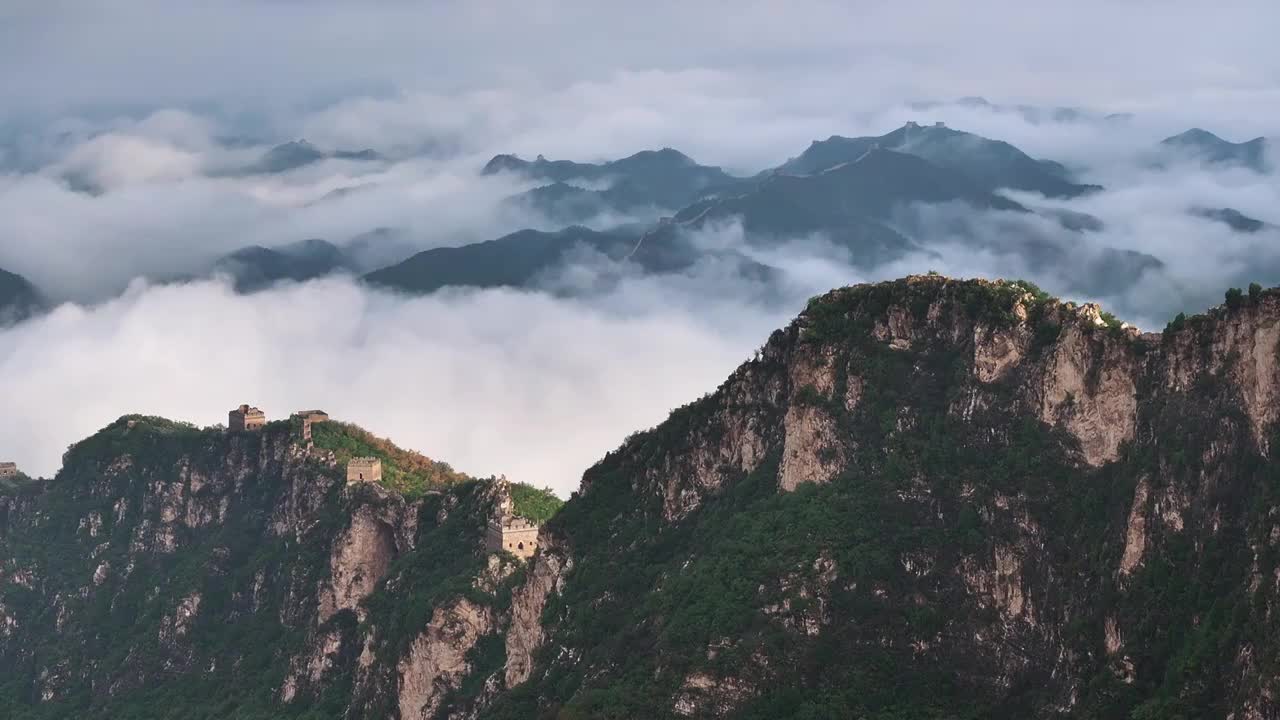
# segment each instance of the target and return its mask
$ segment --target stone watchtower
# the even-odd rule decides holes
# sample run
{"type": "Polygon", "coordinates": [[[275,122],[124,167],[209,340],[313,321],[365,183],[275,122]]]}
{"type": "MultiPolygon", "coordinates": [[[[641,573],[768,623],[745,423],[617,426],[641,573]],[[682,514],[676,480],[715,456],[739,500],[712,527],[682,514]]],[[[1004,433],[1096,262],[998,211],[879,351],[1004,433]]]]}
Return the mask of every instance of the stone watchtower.
{"type": "Polygon", "coordinates": [[[262,429],[266,423],[265,413],[258,408],[244,404],[229,412],[228,423],[228,428],[231,432],[254,431],[262,429]]]}
{"type": "Polygon", "coordinates": [[[321,410],[303,410],[293,413],[294,417],[300,418],[302,423],[302,440],[309,444],[312,440],[312,423],[325,422],[329,420],[329,415],[325,412],[321,410]]]}
{"type": "Polygon", "coordinates": [[[380,459],[373,457],[354,457],[347,464],[347,483],[352,484],[364,482],[379,482],[382,478],[382,468],[380,459]]]}
{"type": "Polygon", "coordinates": [[[16,477],[18,473],[18,469],[16,463],[12,462],[0,462],[0,478],[16,477]]]}
{"type": "Polygon", "coordinates": [[[504,476],[499,482],[498,487],[499,494],[495,516],[490,519],[486,532],[486,549],[491,552],[506,551],[522,558],[532,557],[538,546],[539,526],[528,519],[514,515],[513,505],[507,481],[504,476]]]}

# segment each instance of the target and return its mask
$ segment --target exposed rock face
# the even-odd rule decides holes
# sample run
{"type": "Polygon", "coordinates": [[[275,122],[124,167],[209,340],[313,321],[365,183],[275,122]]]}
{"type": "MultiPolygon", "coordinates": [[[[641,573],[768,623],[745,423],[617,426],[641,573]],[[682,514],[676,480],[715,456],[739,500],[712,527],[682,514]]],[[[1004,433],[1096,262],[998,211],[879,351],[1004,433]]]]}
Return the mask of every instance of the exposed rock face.
{"type": "Polygon", "coordinates": [[[830,415],[813,406],[792,406],[784,417],[784,442],[779,481],[780,488],[787,491],[793,490],[801,484],[826,482],[840,472],[844,466],[843,445],[839,442],[836,422],[830,415]]]}
{"type": "Polygon", "coordinates": [[[384,503],[377,506],[359,505],[350,520],[350,525],[334,544],[330,560],[330,572],[328,580],[320,594],[319,622],[326,622],[339,610],[358,610],[361,602],[372,593],[401,549],[397,546],[396,532],[400,527],[412,532],[414,522],[407,519],[403,501],[392,501],[386,490],[370,485],[368,492],[376,492],[384,503]]]}
{"type": "Polygon", "coordinates": [[[683,682],[671,708],[675,715],[683,717],[724,717],[730,715],[747,698],[754,694],[752,688],[745,686],[743,682],[733,677],[717,677],[704,673],[691,673],[683,682]]]}
{"type": "MultiPolygon", "coordinates": [[[[1280,716],[1279,685],[1257,669],[1260,655],[1280,661],[1278,644],[1249,642],[1280,600],[1280,496],[1263,489],[1279,474],[1268,455],[1278,419],[1280,295],[1269,292],[1233,311],[1218,309],[1160,337],[1115,324],[1096,307],[1039,299],[1023,286],[920,276],[897,282],[837,290],[816,301],[711,395],[677,411],[657,430],[640,434],[587,473],[582,494],[546,531],[575,563],[543,606],[540,633],[508,635],[508,685],[522,682],[540,696],[564,698],[563,677],[582,678],[566,704],[590,717],[597,691],[628,698],[670,693],[669,713],[691,717],[770,716],[769,708],[804,708],[813,716],[874,716],[891,706],[904,716],[963,714],[1038,717],[1280,716]],[[1167,674],[1182,647],[1167,633],[1186,627],[1217,644],[1172,682],[1167,674]],[[830,699],[830,689],[885,698],[882,705],[830,699]],[[595,625],[626,636],[618,650],[588,630],[595,625]],[[838,549],[824,564],[802,555],[822,546],[838,549]],[[784,633],[767,644],[757,638],[766,624],[784,633]],[[929,686],[932,672],[948,681],[929,686]]],[[[498,700],[501,718],[548,709],[547,703],[498,700]]],[[[548,583],[533,579],[521,591],[539,599],[548,583]]]]}
{"type": "Polygon", "coordinates": [[[1048,365],[1043,372],[1041,419],[1048,424],[1062,426],[1077,439],[1085,461],[1097,467],[1118,458],[1121,445],[1133,438],[1137,419],[1137,372],[1139,365],[1130,349],[1119,343],[1099,344],[1090,340],[1102,325],[1095,306],[1086,306],[1075,321],[1066,326],[1053,347],[1048,365]]]}
{"type": "Polygon", "coordinates": [[[565,572],[572,568],[572,562],[559,553],[557,549],[544,544],[541,552],[536,558],[527,581],[514,592],[511,611],[512,616],[510,628],[506,635],[506,652],[505,681],[506,687],[513,687],[527,680],[532,668],[534,652],[539,649],[544,639],[541,616],[550,594],[561,590],[565,572]]]}
{"type": "Polygon", "coordinates": [[[482,552],[482,533],[499,497],[487,482],[467,484],[412,500],[374,486],[345,488],[334,455],[301,446],[279,428],[246,437],[178,430],[133,418],[71,449],[61,476],[33,494],[0,495],[0,667],[17,680],[0,685],[0,706],[18,708],[15,717],[128,716],[153,688],[200,687],[246,716],[520,720],[537,717],[991,717],[1047,718],[1280,717],[1280,648],[1274,626],[1280,604],[1280,468],[1271,457],[1280,418],[1280,296],[1272,291],[1154,336],[1116,325],[1098,309],[1044,299],[1022,285],[915,276],[902,281],[842,289],[817,299],[713,393],[676,411],[658,428],[637,434],[586,472],[581,491],[545,526],[531,562],[482,552]]]}
{"type": "Polygon", "coordinates": [[[1141,563],[1146,544],[1146,515],[1148,511],[1147,505],[1150,492],[1150,486],[1148,481],[1145,477],[1139,480],[1134,492],[1132,508],[1129,514],[1125,535],[1125,544],[1119,567],[1119,573],[1126,575],[1132,573],[1141,563]]]}
{"type": "MultiPolygon", "coordinates": [[[[104,715],[129,716],[140,692],[197,676],[211,694],[205,702],[230,702],[243,709],[270,698],[268,716],[294,716],[321,702],[353,719],[402,717],[475,716],[502,688],[502,658],[478,666],[467,655],[481,638],[501,638],[511,621],[509,603],[517,560],[486,555],[481,535],[495,497],[488,481],[460,486],[411,501],[376,484],[346,487],[334,454],[301,443],[290,428],[270,426],[253,435],[203,431],[153,418],[129,417],[70,450],[62,474],[34,492],[0,496],[0,665],[9,679],[26,677],[20,696],[0,695],[0,705],[42,716],[86,714],[60,705],[74,697],[94,697],[104,715]],[[473,671],[497,678],[485,697],[457,697],[444,709],[441,702],[473,671]],[[433,595],[421,619],[422,596],[433,595]]],[[[165,709],[176,717],[190,712],[179,703],[165,709]]]]}
{"type": "Polygon", "coordinates": [[[437,608],[424,632],[415,639],[407,655],[399,663],[399,717],[403,719],[425,720],[435,717],[446,694],[456,688],[471,669],[466,657],[482,635],[490,634],[495,631],[493,614],[490,609],[475,605],[464,598],[447,607],[437,608]]]}

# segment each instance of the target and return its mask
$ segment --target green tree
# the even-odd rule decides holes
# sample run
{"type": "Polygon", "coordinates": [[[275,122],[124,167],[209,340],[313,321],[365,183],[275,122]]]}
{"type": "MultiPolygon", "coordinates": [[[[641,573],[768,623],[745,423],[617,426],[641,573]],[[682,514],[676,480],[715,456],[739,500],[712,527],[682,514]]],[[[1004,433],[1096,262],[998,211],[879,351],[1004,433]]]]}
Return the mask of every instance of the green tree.
{"type": "Polygon", "coordinates": [[[1241,289],[1233,287],[1227,290],[1225,294],[1226,305],[1228,309],[1235,310],[1243,305],[1243,293],[1241,289]]]}
{"type": "Polygon", "coordinates": [[[1260,300],[1262,291],[1262,286],[1256,282],[1252,282],[1248,287],[1248,293],[1251,304],[1257,305],[1260,300]]]}

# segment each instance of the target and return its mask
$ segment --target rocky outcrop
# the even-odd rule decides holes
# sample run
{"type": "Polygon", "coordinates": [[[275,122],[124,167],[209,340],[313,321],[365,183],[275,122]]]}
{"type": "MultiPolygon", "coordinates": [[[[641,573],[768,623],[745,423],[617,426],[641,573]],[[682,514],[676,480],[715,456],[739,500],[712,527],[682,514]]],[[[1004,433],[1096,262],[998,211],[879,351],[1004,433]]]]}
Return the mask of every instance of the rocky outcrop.
{"type": "Polygon", "coordinates": [[[1150,489],[1149,481],[1145,477],[1139,480],[1134,492],[1132,507],[1129,513],[1125,531],[1125,543],[1119,566],[1119,574],[1126,575],[1132,573],[1141,563],[1146,546],[1146,519],[1150,489]]]}
{"type": "Polygon", "coordinates": [[[471,669],[467,659],[468,654],[482,636],[493,633],[496,629],[493,614],[489,608],[478,606],[463,597],[448,607],[437,608],[428,626],[413,642],[406,657],[396,666],[399,677],[398,707],[401,720],[427,720],[435,717],[447,692],[455,690],[471,669]]]}
{"type": "Polygon", "coordinates": [[[330,558],[330,571],[319,594],[319,622],[324,623],[340,610],[358,610],[361,602],[371,594],[385,575],[395,557],[411,549],[416,517],[407,507],[402,498],[376,486],[362,486],[357,491],[372,495],[374,499],[361,501],[354,508],[347,528],[334,542],[330,558]]]}
{"type": "MultiPolygon", "coordinates": [[[[445,695],[456,690],[472,669],[468,656],[478,637],[501,636],[510,622],[509,603],[517,561],[484,554],[481,536],[494,499],[489,482],[481,482],[424,494],[414,500],[375,484],[346,487],[335,454],[298,441],[293,428],[271,425],[256,434],[203,430],[155,418],[129,416],[71,449],[59,478],[16,494],[0,494],[0,668],[29,676],[29,693],[13,700],[21,710],[30,697],[53,708],[31,708],[46,715],[69,697],[94,695],[107,708],[151,687],[198,673],[207,687],[223,687],[232,704],[270,696],[283,716],[323,701],[343,706],[351,719],[386,717],[397,707],[417,707],[413,717],[432,717],[445,695]],[[435,598],[419,624],[405,624],[403,609],[428,592],[435,598]],[[118,628],[108,635],[95,629],[107,625],[118,628]],[[440,595],[434,582],[453,589],[440,595]],[[411,635],[380,632],[386,626],[411,635]]],[[[501,663],[476,669],[497,679],[486,699],[459,699],[453,708],[474,714],[501,689],[501,663]]]]}
{"type": "Polygon", "coordinates": [[[553,546],[543,544],[541,551],[535,558],[527,581],[513,592],[510,626],[505,636],[506,660],[504,679],[506,687],[510,688],[527,681],[532,670],[534,653],[540,648],[545,638],[542,622],[542,614],[550,595],[562,589],[565,575],[572,567],[572,561],[553,546]]]}
{"type": "Polygon", "coordinates": [[[483,533],[501,495],[495,483],[466,483],[408,498],[375,485],[345,487],[335,454],[297,443],[285,427],[233,435],[145,418],[125,419],[70,450],[60,477],[26,495],[0,494],[0,662],[15,680],[0,684],[0,702],[23,718],[73,713],[75,697],[120,717],[151,689],[196,678],[245,716],[331,714],[347,718],[714,717],[1280,717],[1280,649],[1270,632],[1280,601],[1280,473],[1271,454],[1280,414],[1280,294],[1270,290],[1151,335],[1120,325],[1098,307],[1053,301],[1026,284],[923,277],[836,290],[817,299],[714,392],[674,412],[664,424],[633,436],[585,473],[581,491],[542,530],[530,560],[483,553],[483,533]]]}
{"type": "MultiPolygon", "coordinates": [[[[1139,706],[1151,718],[1208,706],[1186,698],[1169,700],[1157,688],[1171,658],[1150,653],[1166,646],[1165,627],[1203,626],[1211,611],[1166,584],[1226,582],[1237,609],[1236,619],[1280,605],[1280,571],[1256,548],[1277,545],[1280,505],[1257,486],[1275,428],[1280,295],[1269,291],[1239,307],[1218,309],[1158,336],[1115,322],[1095,305],[1058,302],[1020,284],[927,277],[838,290],[816,300],[711,395],[676,411],[662,427],[638,435],[586,474],[573,525],[551,527],[582,572],[567,572],[555,591],[535,573],[514,600],[506,680],[564,695],[545,678],[583,677],[574,709],[589,713],[591,694],[601,688],[672,688],[670,713],[693,717],[717,717],[782,705],[776,686],[831,687],[844,665],[846,684],[877,670],[855,659],[872,656],[898,672],[872,686],[878,694],[897,677],[925,677],[937,670],[966,688],[958,698],[986,697],[981,714],[1039,717],[1127,716],[1139,706]],[[616,630],[657,658],[650,664],[582,642],[586,628],[636,606],[653,608],[616,630]],[[728,602],[740,624],[702,642],[705,658],[674,649],[673,633],[703,637],[683,623],[682,606],[718,608],[698,620],[716,624],[728,602]],[[817,510],[755,495],[765,490],[863,507],[872,496],[874,511],[835,522],[817,510]],[[645,584],[594,576],[588,568],[625,567],[628,553],[668,563],[645,584]],[[779,564],[825,542],[838,549],[828,572],[795,574],[779,564]],[[772,576],[748,594],[727,577],[751,578],[752,553],[769,557],[772,576]],[[747,547],[724,579],[708,569],[736,543],[747,547]],[[782,634],[766,645],[752,644],[763,622],[782,634]],[[678,579],[696,571],[707,585],[703,595],[678,579]],[[572,607],[532,602],[557,594],[575,599],[572,607]],[[743,518],[753,512],[782,514],[790,521],[743,518]],[[1245,597],[1269,586],[1262,606],[1245,597]],[[1111,682],[1138,689],[1127,694],[1111,690],[1111,682]],[[771,534],[754,536],[757,519],[771,534]],[[723,539],[710,528],[733,527],[723,539]]],[[[1197,666],[1198,680],[1233,698],[1215,707],[1225,716],[1280,714],[1274,685],[1257,674],[1257,645],[1235,645],[1219,665],[1197,666]]],[[[880,710],[855,704],[810,709],[813,716],[874,715],[880,710]]],[[[897,703],[905,716],[928,716],[944,710],[912,703],[906,690],[897,703]]]]}
{"type": "Polygon", "coordinates": [[[718,677],[705,673],[692,673],[684,679],[672,705],[672,712],[679,717],[707,717],[716,718],[727,717],[742,704],[744,700],[755,694],[755,689],[736,677],[718,677]]]}
{"type": "Polygon", "coordinates": [[[1123,342],[1097,341],[1097,335],[1105,335],[1105,326],[1096,306],[1086,305],[1072,318],[1067,320],[1060,335],[1050,350],[1047,365],[1042,371],[1043,385],[1039,390],[1041,399],[1040,416],[1045,423],[1062,427],[1077,440],[1085,462],[1096,467],[1117,459],[1122,445],[1133,438],[1137,420],[1137,376],[1141,364],[1131,346],[1123,342]]]}
{"type": "Polygon", "coordinates": [[[828,413],[816,407],[803,405],[795,405],[788,409],[784,421],[784,441],[779,480],[779,488],[785,491],[793,490],[801,484],[826,482],[840,472],[845,466],[846,459],[843,445],[840,440],[835,419],[828,413]]]}

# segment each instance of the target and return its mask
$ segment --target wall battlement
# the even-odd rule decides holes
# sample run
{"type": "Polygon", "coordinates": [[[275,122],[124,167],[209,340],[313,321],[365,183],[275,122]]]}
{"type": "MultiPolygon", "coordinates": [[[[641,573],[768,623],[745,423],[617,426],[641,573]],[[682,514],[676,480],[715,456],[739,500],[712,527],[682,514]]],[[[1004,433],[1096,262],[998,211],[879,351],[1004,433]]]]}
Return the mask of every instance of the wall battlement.
{"type": "Polygon", "coordinates": [[[261,409],[243,404],[229,412],[228,419],[228,430],[232,432],[257,431],[266,425],[266,415],[261,409]]]}
{"type": "Polygon", "coordinates": [[[379,482],[382,478],[382,465],[380,459],[372,457],[356,457],[348,461],[346,477],[348,484],[367,482],[379,482]]]}
{"type": "Polygon", "coordinates": [[[312,442],[312,424],[318,422],[325,422],[329,420],[329,415],[325,412],[321,410],[302,410],[293,412],[293,417],[300,418],[302,423],[302,440],[309,444],[312,442]]]}
{"type": "Polygon", "coordinates": [[[505,531],[511,531],[531,529],[537,530],[540,526],[525,518],[516,516],[497,519],[491,519],[488,526],[505,531]]]}
{"type": "Polygon", "coordinates": [[[528,519],[515,515],[507,481],[504,476],[499,482],[495,516],[490,519],[486,531],[485,548],[491,552],[507,551],[521,558],[530,558],[538,548],[540,526],[528,519]]]}

